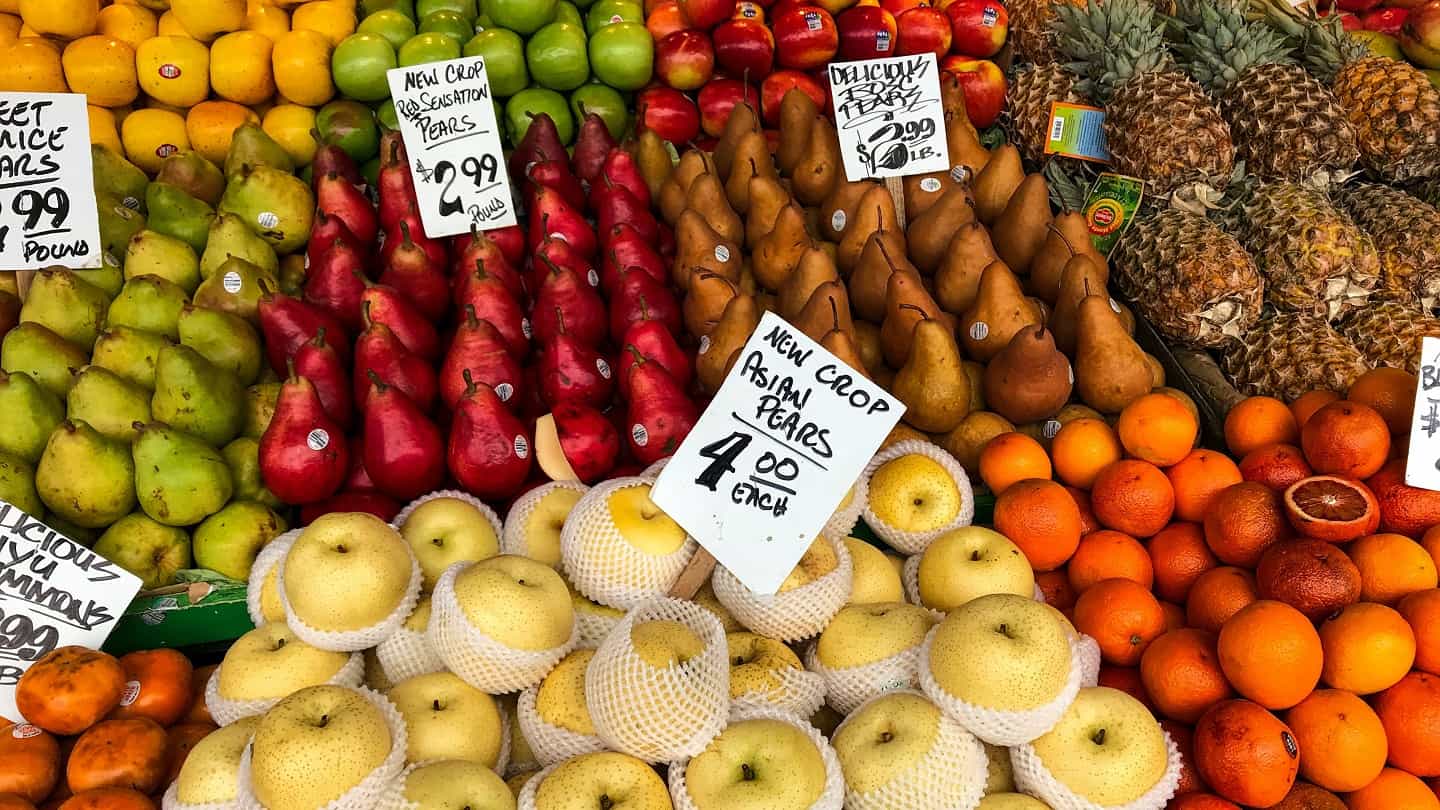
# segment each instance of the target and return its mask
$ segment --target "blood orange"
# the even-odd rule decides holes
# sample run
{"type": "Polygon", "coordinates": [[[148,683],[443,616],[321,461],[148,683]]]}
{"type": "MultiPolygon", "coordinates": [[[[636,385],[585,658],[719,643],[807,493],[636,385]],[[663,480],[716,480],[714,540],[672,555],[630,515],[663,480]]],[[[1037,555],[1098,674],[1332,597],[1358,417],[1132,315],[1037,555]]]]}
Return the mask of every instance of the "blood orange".
{"type": "Polygon", "coordinates": [[[1345,542],[1376,532],[1380,522],[1380,508],[1376,498],[1369,488],[1360,482],[1336,476],[1321,475],[1310,477],[1297,482],[1285,490],[1283,497],[1287,519],[1300,535],[1331,542],[1345,542]]]}

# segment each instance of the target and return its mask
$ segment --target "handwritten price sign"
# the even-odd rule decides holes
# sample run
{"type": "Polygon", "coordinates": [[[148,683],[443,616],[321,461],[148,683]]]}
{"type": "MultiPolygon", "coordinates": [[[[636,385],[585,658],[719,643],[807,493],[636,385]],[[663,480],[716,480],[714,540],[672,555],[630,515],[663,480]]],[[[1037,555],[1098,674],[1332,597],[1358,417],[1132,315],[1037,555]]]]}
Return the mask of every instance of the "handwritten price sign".
{"type": "Polygon", "coordinates": [[[487,230],[516,224],[515,210],[505,169],[494,105],[483,57],[471,57],[389,70],[387,76],[408,155],[426,233],[433,238],[471,232],[472,228],[487,230]]]}
{"type": "Polygon", "coordinates": [[[766,314],[714,399],[657,480],[651,497],[749,588],[759,593],[774,593],[842,501],[874,453],[904,412],[904,405],[772,312],[766,314]]]}
{"type": "Polygon", "coordinates": [[[852,181],[868,178],[896,177],[944,171],[950,169],[936,57],[928,54],[830,64],[831,93],[847,178],[852,181]]]}
{"type": "Polygon", "coordinates": [[[88,116],[84,95],[40,93],[0,93],[0,270],[32,269],[56,265],[78,269],[99,267],[102,261],[98,214],[93,185],[88,116]]]}
{"type": "Polygon", "coordinates": [[[1406,483],[1411,486],[1440,491],[1440,338],[1422,337],[1420,352],[1420,372],[1415,398],[1405,474],[1406,483]]]}

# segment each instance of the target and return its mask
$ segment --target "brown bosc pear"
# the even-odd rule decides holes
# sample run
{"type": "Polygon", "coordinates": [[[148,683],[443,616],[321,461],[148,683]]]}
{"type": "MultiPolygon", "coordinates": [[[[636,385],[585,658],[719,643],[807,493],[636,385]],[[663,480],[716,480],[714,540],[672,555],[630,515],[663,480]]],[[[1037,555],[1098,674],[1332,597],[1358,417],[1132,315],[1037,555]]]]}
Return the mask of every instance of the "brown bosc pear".
{"type": "Polygon", "coordinates": [[[776,177],[763,175],[757,172],[749,179],[749,206],[745,215],[746,245],[753,250],[760,240],[773,229],[778,215],[783,208],[792,202],[793,198],[776,177]]]}
{"type": "Polygon", "coordinates": [[[773,228],[756,244],[751,257],[751,267],[760,286],[767,290],[778,290],[795,269],[803,255],[815,246],[815,241],[805,229],[804,211],[797,205],[792,203],[782,208],[776,218],[773,228]]]}
{"type": "Polygon", "coordinates": [[[1128,404],[1151,390],[1153,381],[1152,372],[1144,352],[1127,332],[1108,295],[1101,291],[1093,291],[1080,302],[1077,313],[1076,346],[1074,358],[1075,388],[1082,402],[1103,413],[1109,414],[1118,413],[1128,404]]]}
{"type": "Polygon", "coordinates": [[[695,359],[696,374],[704,391],[714,394],[723,382],[732,356],[739,352],[758,326],[762,314],[756,298],[749,295],[741,294],[733,297],[726,305],[719,320],[710,334],[701,339],[700,347],[695,359]]]}
{"type": "Polygon", "coordinates": [[[966,106],[963,88],[954,72],[943,71],[940,84],[950,162],[952,169],[963,165],[969,171],[969,179],[973,182],[976,176],[988,162],[991,153],[981,144],[977,131],[970,120],[966,106]]]}
{"type": "Polygon", "coordinates": [[[1048,186],[1043,174],[1037,172],[1026,177],[1012,195],[1008,203],[991,228],[992,241],[1001,258],[1013,272],[1019,275],[1026,275],[1035,256],[1039,251],[1048,233],[1048,228],[1053,219],[1050,208],[1048,186]]]}
{"type": "Polygon", "coordinates": [[[702,271],[694,274],[682,305],[682,316],[689,333],[697,337],[704,337],[714,329],[730,300],[740,294],[738,286],[725,276],[707,271],[702,271]]]}
{"type": "Polygon", "coordinates": [[[897,230],[881,229],[872,232],[862,250],[861,257],[854,270],[847,278],[848,291],[856,313],[863,319],[878,325],[884,320],[886,297],[890,277],[896,273],[908,273],[918,280],[920,276],[918,272],[904,255],[905,241],[897,230]]]}
{"type": "Polygon", "coordinates": [[[990,153],[989,161],[973,180],[972,188],[976,213],[981,222],[991,225],[1006,207],[1012,195],[1026,177],[1018,150],[1012,144],[1003,144],[990,153]]]}
{"type": "Polygon", "coordinates": [[[872,379],[878,379],[881,372],[888,371],[888,367],[884,365],[883,352],[881,345],[879,326],[864,320],[854,321],[855,330],[854,337],[860,358],[872,379]]]}
{"type": "Polygon", "coordinates": [[[658,199],[665,182],[673,172],[675,167],[663,142],[653,130],[646,129],[640,133],[630,147],[631,153],[653,199],[658,199]]]}
{"type": "Polygon", "coordinates": [[[1028,326],[1016,333],[1007,346],[986,364],[983,379],[983,396],[989,408],[1014,424],[1026,424],[1046,420],[1056,415],[1070,398],[1074,377],[1069,360],[1056,347],[1052,333],[1042,325],[1028,326]]]}
{"type": "Polygon", "coordinates": [[[884,230],[893,231],[903,240],[903,233],[899,230],[894,201],[888,189],[878,185],[867,190],[858,202],[837,248],[837,265],[844,274],[849,274],[855,267],[866,242],[874,231],[884,230]]]}
{"type": "Polygon", "coordinates": [[[1016,333],[1025,327],[1042,323],[1041,314],[1032,300],[1026,297],[1016,276],[1001,262],[994,262],[983,270],[975,301],[961,318],[959,328],[963,345],[967,356],[981,363],[987,363],[1007,345],[1016,333]]]}
{"type": "Polygon", "coordinates": [[[928,433],[946,433],[957,427],[970,411],[970,381],[964,370],[960,352],[951,328],[943,321],[922,316],[913,328],[912,347],[905,362],[896,372],[888,388],[907,408],[903,420],[912,427],[928,433]]]}
{"type": "Polygon", "coordinates": [[[975,215],[967,187],[956,183],[922,214],[909,222],[906,231],[909,258],[921,272],[928,275],[934,273],[943,262],[953,237],[962,226],[975,221],[975,215]]]}
{"type": "Polygon", "coordinates": [[[823,284],[816,288],[805,305],[791,322],[797,329],[818,342],[829,331],[837,326],[844,331],[853,334],[854,328],[851,318],[848,295],[843,285],[832,281],[823,284]]]}
{"type": "Polygon", "coordinates": [[[686,208],[700,213],[715,231],[729,241],[739,244],[744,240],[744,227],[739,217],[732,208],[717,174],[707,171],[696,177],[690,186],[686,196],[686,208]]]}
{"type": "Polygon", "coordinates": [[[835,308],[832,312],[832,328],[822,336],[819,342],[822,347],[829,351],[853,370],[867,378],[871,376],[861,355],[857,340],[853,332],[847,331],[843,328],[838,305],[833,298],[829,298],[835,308]]]}
{"type": "Polygon", "coordinates": [[[949,170],[925,174],[905,176],[902,180],[903,201],[907,222],[912,221],[927,211],[941,199],[946,193],[957,185],[949,170]]]}
{"type": "Polygon", "coordinates": [[[821,237],[833,243],[839,243],[859,201],[868,190],[880,184],[866,180],[852,182],[841,179],[835,186],[831,193],[821,204],[817,212],[818,232],[821,237]]]}
{"type": "Polygon", "coordinates": [[[980,279],[985,267],[999,260],[986,228],[977,221],[972,221],[959,227],[950,240],[943,259],[934,276],[934,295],[942,309],[958,317],[972,306],[977,295],[980,279]]]}
{"type": "Polygon", "coordinates": [[[833,126],[826,117],[817,117],[811,129],[811,134],[805,154],[792,170],[791,177],[793,194],[805,205],[820,205],[844,176],[843,162],[838,137],[833,126]]]}
{"type": "Polygon", "coordinates": [[[1069,357],[1075,354],[1079,304],[1091,291],[1102,292],[1106,290],[1105,273],[1101,265],[1088,255],[1081,252],[1066,262],[1048,323],[1054,336],[1057,347],[1069,357]]]}
{"type": "Polygon", "coordinates": [[[734,170],[736,150],[741,140],[746,134],[758,132],[760,127],[755,110],[747,100],[743,100],[732,107],[721,135],[717,141],[713,153],[714,163],[721,177],[728,179],[734,170]]]}
{"type": "MultiPolygon", "coordinates": [[[[1105,258],[1094,246],[1084,214],[1067,210],[1055,217],[1048,227],[1045,239],[1031,263],[1027,281],[1027,288],[1031,294],[1052,305],[1056,302],[1065,266],[1073,256],[1080,254],[1087,255],[1096,262],[1102,271],[1104,278],[1108,279],[1108,266],[1105,258]]],[[[1105,286],[1103,282],[1091,289],[1101,289],[1105,286]]]]}
{"type": "Polygon", "coordinates": [[[812,98],[801,89],[791,89],[782,97],[779,116],[779,139],[775,156],[777,167],[784,174],[789,175],[804,156],[808,148],[812,129],[820,111],[812,98]]]}
{"type": "Polygon", "coordinates": [[[898,369],[905,363],[911,350],[915,325],[923,318],[940,321],[953,329],[953,318],[942,311],[926,289],[919,277],[905,272],[891,274],[887,284],[884,318],[881,325],[881,342],[885,360],[890,367],[898,369]]]}
{"type": "Polygon", "coordinates": [[[726,239],[713,229],[701,213],[687,209],[678,220],[675,227],[676,254],[672,264],[672,281],[680,290],[688,290],[691,280],[696,272],[712,272],[724,276],[734,282],[740,280],[743,263],[739,244],[726,239]]]}
{"type": "Polygon", "coordinates": [[[751,179],[756,176],[764,176],[779,180],[769,151],[766,136],[757,130],[742,135],[737,143],[730,173],[726,185],[727,196],[733,210],[742,216],[749,211],[749,191],[751,179]]]}
{"type": "Polygon", "coordinates": [[[794,269],[777,289],[777,312],[788,321],[794,318],[806,304],[816,288],[827,282],[840,282],[841,280],[833,260],[826,252],[817,248],[808,248],[800,258],[794,269]]]}
{"type": "Polygon", "coordinates": [[[663,185],[658,200],[662,216],[672,226],[686,206],[688,191],[695,179],[703,174],[717,172],[710,154],[697,149],[691,149],[684,153],[663,185]]]}

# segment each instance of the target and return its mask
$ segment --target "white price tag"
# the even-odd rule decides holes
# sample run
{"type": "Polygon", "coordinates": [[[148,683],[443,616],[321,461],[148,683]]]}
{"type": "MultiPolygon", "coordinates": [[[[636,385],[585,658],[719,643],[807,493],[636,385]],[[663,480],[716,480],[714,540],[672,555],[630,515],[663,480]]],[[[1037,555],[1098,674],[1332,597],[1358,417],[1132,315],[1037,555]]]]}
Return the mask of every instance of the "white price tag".
{"type": "Polygon", "coordinates": [[[386,73],[416,188],[425,233],[432,238],[511,226],[517,222],[504,159],[489,81],[483,58],[479,56],[393,69],[386,73]]]}
{"type": "Polygon", "coordinates": [[[1406,463],[1405,480],[1408,485],[1431,490],[1440,490],[1440,338],[1422,337],[1419,373],[1406,463]]]}
{"type": "Polygon", "coordinates": [[[13,505],[0,500],[0,625],[7,629],[0,637],[0,716],[18,720],[22,718],[14,702],[15,689],[21,675],[38,659],[58,647],[73,645],[99,649],[142,584],[140,579],[84,546],[64,536],[13,505]]]}
{"type": "Polygon", "coordinates": [[[773,313],[766,314],[712,401],[653,486],[652,498],[740,581],[757,593],[774,594],[841,502],[906,408],[902,403],[773,313]]]}
{"type": "Polygon", "coordinates": [[[57,265],[78,269],[101,267],[102,250],[93,180],[88,116],[85,95],[45,93],[0,93],[0,270],[34,269],[57,265]]]}
{"type": "Polygon", "coordinates": [[[829,64],[831,95],[847,179],[855,181],[867,178],[899,177],[950,170],[937,61],[933,53],[829,64]]]}

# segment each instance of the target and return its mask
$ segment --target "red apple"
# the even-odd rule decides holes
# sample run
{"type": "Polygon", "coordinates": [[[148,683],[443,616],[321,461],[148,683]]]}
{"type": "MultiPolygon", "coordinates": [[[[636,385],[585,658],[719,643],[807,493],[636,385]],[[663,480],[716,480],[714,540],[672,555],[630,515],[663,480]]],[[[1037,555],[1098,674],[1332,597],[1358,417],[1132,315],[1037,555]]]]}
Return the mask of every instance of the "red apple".
{"type": "Polygon", "coordinates": [[[1381,0],[1335,0],[1334,6],[1343,12],[1358,13],[1368,11],[1381,5],[1381,0]]]}
{"type": "Polygon", "coordinates": [[[757,2],[753,0],[741,0],[737,4],[735,13],[732,18],[736,20],[753,20],[764,23],[765,19],[765,8],[757,2]]]}
{"type": "Polygon", "coordinates": [[[880,5],[892,14],[898,18],[903,13],[913,8],[931,6],[930,0],[880,0],[880,5]]]}
{"type": "Polygon", "coordinates": [[[736,0],[677,0],[679,4],[682,15],[692,27],[707,30],[732,16],[735,12],[736,0]]]}
{"type": "Polygon", "coordinates": [[[769,29],[761,21],[746,19],[732,19],[722,23],[711,32],[716,61],[722,70],[733,77],[747,78],[758,81],[769,75],[773,69],[775,53],[775,38],[769,29]]]}
{"type": "Polygon", "coordinates": [[[1326,17],[1334,13],[1338,13],[1341,18],[1343,29],[1348,32],[1362,29],[1359,17],[1354,14],[1343,12],[1337,12],[1333,7],[1324,11],[1319,12],[1319,17],[1326,17]]]}
{"type": "Polygon", "coordinates": [[[748,89],[743,82],[735,79],[721,77],[712,79],[698,92],[698,106],[700,113],[702,130],[708,135],[717,137],[723,132],[732,108],[747,97],[748,89]]]}
{"type": "Polygon", "coordinates": [[[847,9],[856,5],[859,0],[813,0],[815,4],[822,8],[833,15],[837,15],[847,9]]]}
{"type": "Polygon", "coordinates": [[[683,145],[695,138],[700,129],[700,116],[695,104],[684,94],[672,88],[660,86],[652,86],[638,93],[636,104],[637,125],[640,131],[652,130],[662,139],[678,145],[683,145]]]}
{"type": "Polygon", "coordinates": [[[1440,0],[1432,0],[1421,6],[1410,10],[1399,35],[1399,44],[1404,54],[1410,61],[1423,68],[1432,69],[1440,68],[1440,0]]]}
{"type": "Polygon", "coordinates": [[[1361,22],[1364,29],[1398,37],[1407,18],[1410,13],[1410,9],[1394,7],[1382,7],[1361,15],[1361,22]]]}
{"type": "Polygon", "coordinates": [[[806,5],[786,9],[775,13],[773,17],[773,23],[778,59],[782,67],[803,70],[821,67],[830,61],[837,53],[839,44],[839,34],[833,17],[825,10],[816,6],[806,5]]]}
{"type": "Polygon", "coordinates": [[[791,89],[800,89],[812,98],[820,109],[824,110],[828,105],[828,96],[823,86],[807,73],[791,70],[783,70],[774,72],[764,80],[761,89],[762,118],[765,125],[771,127],[777,126],[779,122],[779,112],[782,99],[791,89]]]}
{"type": "Polygon", "coordinates": [[[953,74],[963,90],[967,112],[972,124],[978,128],[989,127],[996,121],[1004,105],[1006,90],[1006,81],[1003,73],[995,63],[987,60],[953,56],[943,59],[940,66],[943,71],[953,74]]]}
{"type": "Polygon", "coordinates": [[[950,24],[944,13],[930,6],[921,6],[909,10],[897,16],[898,36],[896,50],[896,55],[908,55],[928,53],[934,53],[938,59],[946,55],[950,49],[952,33],[950,24]]]}
{"type": "Polygon", "coordinates": [[[952,33],[951,50],[956,54],[977,58],[990,58],[1000,51],[1006,40],[1008,32],[1008,16],[1005,6],[996,0],[954,0],[943,10],[950,23],[952,33]]]}
{"type": "Polygon", "coordinates": [[[647,15],[646,26],[655,42],[659,42],[672,33],[689,29],[690,25],[686,22],[681,14],[676,0],[665,0],[647,15]]]}
{"type": "Polygon", "coordinates": [[[655,74],[663,82],[673,88],[684,91],[694,90],[704,85],[714,75],[715,55],[709,38],[703,31],[687,30],[669,34],[655,46],[655,74]]]}
{"type": "Polygon", "coordinates": [[[891,57],[894,53],[897,37],[897,24],[893,15],[882,7],[873,5],[854,6],[841,13],[836,20],[840,38],[839,55],[842,60],[856,60],[891,57]]]}

